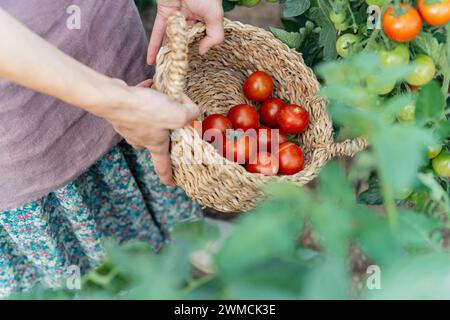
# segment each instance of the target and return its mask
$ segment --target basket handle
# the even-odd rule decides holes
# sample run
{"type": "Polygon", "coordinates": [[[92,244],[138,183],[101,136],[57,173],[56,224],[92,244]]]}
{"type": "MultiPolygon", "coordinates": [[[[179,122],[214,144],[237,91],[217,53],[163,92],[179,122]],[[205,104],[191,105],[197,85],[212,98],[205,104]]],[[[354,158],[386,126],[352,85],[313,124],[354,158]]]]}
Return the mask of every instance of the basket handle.
{"type": "Polygon", "coordinates": [[[167,95],[177,101],[181,101],[184,93],[185,81],[189,66],[188,59],[188,43],[186,25],[186,20],[184,16],[181,12],[174,12],[168,19],[166,32],[168,39],[168,47],[170,51],[164,76],[166,92],[167,95]]]}
{"type": "MultiPolygon", "coordinates": [[[[327,155],[329,159],[336,157],[340,157],[345,156],[353,157],[357,153],[367,148],[368,144],[367,140],[362,137],[352,139],[348,139],[340,142],[333,142],[330,144],[323,145],[323,143],[320,144],[320,147],[324,148],[327,155]]],[[[316,112],[321,110],[324,114],[321,116],[327,116],[325,109],[326,103],[323,97],[317,96],[312,97],[314,98],[309,99],[307,103],[311,109],[315,108],[316,112]],[[318,106],[314,106],[315,103],[318,106]]]]}
{"type": "Polygon", "coordinates": [[[366,139],[359,137],[358,138],[352,139],[348,139],[344,141],[336,143],[331,144],[329,148],[330,159],[331,158],[335,157],[348,156],[353,157],[355,154],[363,150],[367,147],[368,144],[366,139]]]}

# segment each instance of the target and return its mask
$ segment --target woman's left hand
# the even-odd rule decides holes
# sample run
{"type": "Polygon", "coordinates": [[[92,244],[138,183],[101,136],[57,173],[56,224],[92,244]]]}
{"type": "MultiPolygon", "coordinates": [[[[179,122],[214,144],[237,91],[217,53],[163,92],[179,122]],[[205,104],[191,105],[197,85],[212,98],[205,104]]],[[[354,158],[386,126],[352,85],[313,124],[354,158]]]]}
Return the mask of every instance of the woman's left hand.
{"type": "Polygon", "coordinates": [[[164,38],[167,24],[167,18],[174,12],[178,11],[182,12],[185,16],[189,25],[191,25],[199,21],[203,21],[206,25],[206,37],[201,41],[199,50],[202,55],[206,53],[210,48],[223,42],[224,36],[222,0],[157,0],[157,15],[155,20],[149,45],[147,63],[153,65],[164,38]]]}

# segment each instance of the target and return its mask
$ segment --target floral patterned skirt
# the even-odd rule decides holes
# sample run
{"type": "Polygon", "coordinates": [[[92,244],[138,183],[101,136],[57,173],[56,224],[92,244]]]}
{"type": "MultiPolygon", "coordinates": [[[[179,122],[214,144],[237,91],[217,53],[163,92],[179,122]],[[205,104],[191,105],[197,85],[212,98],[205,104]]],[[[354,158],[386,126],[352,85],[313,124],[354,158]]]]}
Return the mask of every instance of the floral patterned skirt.
{"type": "Polygon", "coordinates": [[[174,223],[183,220],[191,220],[202,217],[200,207],[189,199],[181,189],[168,187],[161,184],[153,168],[150,155],[147,151],[137,151],[127,144],[122,142],[91,167],[88,171],[72,182],[37,201],[31,202],[15,210],[0,211],[0,297],[5,297],[11,293],[29,290],[37,281],[52,288],[58,286],[65,276],[66,268],[74,265],[84,272],[101,263],[104,256],[102,240],[110,237],[119,242],[134,240],[148,241],[157,250],[169,237],[169,232],[174,223]]]}

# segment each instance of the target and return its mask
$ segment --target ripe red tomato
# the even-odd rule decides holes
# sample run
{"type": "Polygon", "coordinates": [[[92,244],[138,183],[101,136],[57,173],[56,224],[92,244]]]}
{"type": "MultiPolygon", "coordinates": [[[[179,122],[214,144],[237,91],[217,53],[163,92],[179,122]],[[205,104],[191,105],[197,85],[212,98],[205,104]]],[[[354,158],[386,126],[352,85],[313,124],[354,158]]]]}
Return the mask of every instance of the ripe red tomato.
{"type": "Polygon", "coordinates": [[[269,151],[270,153],[272,137],[272,132],[270,128],[265,126],[261,126],[257,131],[257,137],[258,151],[269,151]]]}
{"type": "Polygon", "coordinates": [[[285,133],[279,129],[272,129],[266,126],[261,125],[259,129],[258,127],[257,135],[258,147],[258,151],[268,151],[268,152],[272,151],[272,142],[274,146],[278,146],[282,143],[286,142],[287,138],[285,133]]]}
{"type": "Polygon", "coordinates": [[[263,102],[271,96],[274,86],[272,78],[270,75],[263,71],[256,71],[248,77],[243,86],[244,93],[247,98],[252,101],[257,102],[263,102]]]}
{"type": "Polygon", "coordinates": [[[228,113],[228,117],[230,120],[234,129],[241,129],[245,131],[251,129],[257,130],[259,123],[259,114],[255,108],[247,104],[242,104],[234,106],[230,109],[228,113]]]}
{"type": "Polygon", "coordinates": [[[450,0],[441,0],[440,2],[428,3],[424,0],[417,0],[417,8],[424,21],[429,25],[435,26],[439,26],[444,25],[450,21],[450,0]]]}
{"type": "Polygon", "coordinates": [[[259,173],[268,176],[273,176],[278,174],[279,168],[278,162],[277,158],[268,152],[258,152],[250,161],[246,166],[246,171],[253,173],[259,173]]]}
{"type": "Polygon", "coordinates": [[[279,173],[285,175],[292,175],[297,173],[304,169],[304,156],[300,147],[295,144],[291,142],[285,142],[279,146],[278,156],[279,164],[279,173]]]}
{"type": "Polygon", "coordinates": [[[251,156],[253,156],[257,151],[257,144],[256,137],[241,133],[228,131],[224,139],[222,155],[229,160],[240,164],[244,164],[248,162],[251,156]]]}
{"type": "Polygon", "coordinates": [[[390,6],[385,12],[383,16],[382,22],[382,26],[385,33],[388,37],[395,41],[400,42],[407,42],[412,40],[418,36],[421,31],[422,25],[422,21],[420,16],[416,9],[411,5],[402,2],[401,7],[405,9],[410,6],[408,10],[403,14],[397,17],[394,12],[394,7],[390,6]]]}
{"type": "Polygon", "coordinates": [[[278,131],[279,137],[279,144],[281,144],[287,141],[287,137],[285,132],[279,129],[278,131]]]}
{"type": "Polygon", "coordinates": [[[280,99],[276,98],[270,98],[263,103],[259,109],[260,119],[261,123],[262,123],[267,126],[273,128],[277,127],[278,124],[277,119],[277,115],[280,110],[285,106],[285,102],[280,99]]]}
{"type": "Polygon", "coordinates": [[[278,123],[281,129],[287,133],[297,134],[303,131],[308,127],[309,123],[309,115],[308,111],[304,108],[294,104],[288,104],[279,111],[277,118],[278,123]]]}
{"type": "Polygon", "coordinates": [[[230,120],[226,116],[219,114],[213,114],[208,116],[203,120],[202,125],[203,139],[208,142],[213,142],[216,136],[220,135],[224,135],[227,129],[232,129],[232,124],[230,120]]]}

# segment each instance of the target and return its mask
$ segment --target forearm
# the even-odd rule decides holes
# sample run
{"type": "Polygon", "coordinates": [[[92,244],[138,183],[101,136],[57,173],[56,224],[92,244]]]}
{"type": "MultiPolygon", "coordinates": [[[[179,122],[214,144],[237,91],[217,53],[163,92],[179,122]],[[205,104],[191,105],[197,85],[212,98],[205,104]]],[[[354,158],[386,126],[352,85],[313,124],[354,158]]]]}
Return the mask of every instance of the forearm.
{"type": "Polygon", "coordinates": [[[105,112],[103,104],[98,102],[102,101],[105,89],[111,83],[111,79],[85,66],[56,48],[31,31],[0,8],[0,77],[32,89],[52,96],[96,114],[101,114],[105,112]]]}

